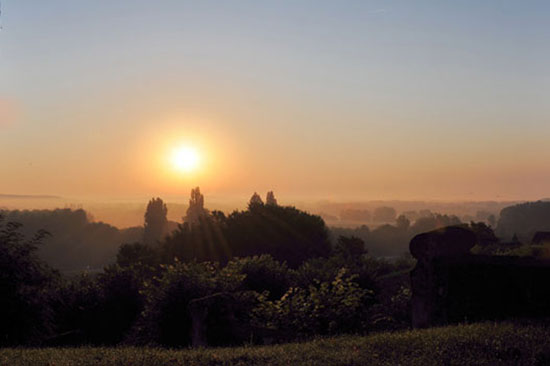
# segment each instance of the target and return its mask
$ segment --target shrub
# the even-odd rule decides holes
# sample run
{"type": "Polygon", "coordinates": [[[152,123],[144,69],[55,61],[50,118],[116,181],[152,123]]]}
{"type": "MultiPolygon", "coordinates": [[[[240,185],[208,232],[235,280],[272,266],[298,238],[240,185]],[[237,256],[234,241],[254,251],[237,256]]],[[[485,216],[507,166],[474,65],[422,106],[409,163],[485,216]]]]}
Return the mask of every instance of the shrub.
{"type": "Polygon", "coordinates": [[[300,266],[295,277],[296,279],[296,286],[305,288],[317,281],[322,282],[332,282],[336,277],[342,268],[347,268],[346,276],[353,276],[353,281],[357,283],[363,289],[378,291],[378,287],[375,279],[385,268],[384,263],[368,256],[362,256],[349,261],[347,257],[333,256],[328,258],[318,258],[310,259],[300,266]]]}
{"type": "Polygon", "coordinates": [[[47,233],[39,231],[32,240],[26,240],[19,230],[22,225],[10,222],[5,224],[0,215],[0,346],[23,344],[35,344],[42,341],[51,334],[52,327],[50,306],[51,290],[59,278],[58,274],[37,258],[36,253],[38,246],[47,233]]]}
{"type": "Polygon", "coordinates": [[[245,276],[242,283],[242,288],[260,293],[268,292],[268,298],[272,300],[278,299],[285,294],[295,280],[295,272],[287,267],[286,263],[280,263],[274,259],[269,255],[256,256],[231,260],[228,264],[227,268],[237,273],[244,274],[245,276]]]}
{"type": "Polygon", "coordinates": [[[227,216],[216,212],[199,217],[194,223],[188,222],[181,225],[161,243],[161,254],[163,263],[172,263],[175,257],[183,261],[214,261],[226,263],[232,258],[268,254],[278,261],[287,263],[289,267],[296,268],[307,259],[317,257],[327,257],[330,253],[330,244],[328,230],[322,219],[318,216],[308,214],[293,207],[287,207],[276,205],[253,204],[247,211],[236,211],[227,216]]]}
{"type": "Polygon", "coordinates": [[[74,345],[84,343],[96,344],[101,343],[102,336],[104,336],[101,307],[102,297],[101,290],[96,279],[86,273],[64,283],[57,289],[55,300],[53,304],[55,312],[56,336],[51,340],[55,344],[70,344],[74,345]]]}
{"type": "Polygon", "coordinates": [[[151,270],[147,267],[134,266],[122,268],[117,265],[108,267],[100,274],[93,276],[86,274],[66,283],[58,289],[55,304],[57,331],[56,344],[78,344],[85,343],[99,345],[113,345],[122,341],[143,309],[144,299],[140,291],[144,280],[151,275],[151,270]]]}
{"type": "Polygon", "coordinates": [[[206,340],[210,345],[232,344],[242,341],[238,324],[245,326],[250,321],[249,316],[259,300],[259,295],[253,292],[240,291],[245,275],[238,273],[233,267],[220,268],[219,264],[214,264],[207,262],[198,263],[194,262],[186,263],[177,262],[173,265],[163,266],[164,270],[162,274],[145,285],[144,292],[146,299],[145,308],[135,328],[130,340],[135,343],[151,343],[174,347],[191,345],[192,341],[193,320],[192,315],[192,302],[201,301],[200,308],[204,316],[201,320],[204,324],[207,331],[206,340]]]}
{"type": "Polygon", "coordinates": [[[341,269],[332,282],[322,282],[316,281],[316,285],[311,285],[306,288],[291,287],[281,299],[272,303],[264,303],[265,313],[271,317],[270,321],[272,325],[281,330],[294,333],[299,336],[304,336],[318,334],[324,335],[329,334],[357,332],[363,329],[367,316],[367,308],[374,295],[372,291],[360,288],[355,281],[355,276],[346,276],[346,269],[341,269]]]}
{"type": "Polygon", "coordinates": [[[137,243],[133,243],[131,244],[122,244],[119,248],[116,258],[117,258],[117,264],[122,267],[126,267],[133,264],[154,265],[158,264],[160,260],[158,251],[154,249],[150,246],[145,244],[137,243]]]}

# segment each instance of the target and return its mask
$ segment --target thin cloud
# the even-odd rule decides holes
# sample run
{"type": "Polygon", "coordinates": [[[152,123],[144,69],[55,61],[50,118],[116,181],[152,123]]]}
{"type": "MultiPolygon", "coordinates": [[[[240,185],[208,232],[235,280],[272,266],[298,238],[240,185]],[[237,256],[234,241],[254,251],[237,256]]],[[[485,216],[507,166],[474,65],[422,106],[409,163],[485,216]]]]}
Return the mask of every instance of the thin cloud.
{"type": "Polygon", "coordinates": [[[383,18],[387,16],[391,11],[390,9],[386,8],[377,8],[379,9],[374,9],[366,12],[365,15],[366,18],[372,18],[370,19],[377,18],[383,18]]]}
{"type": "Polygon", "coordinates": [[[388,9],[384,8],[380,8],[380,9],[373,10],[368,13],[370,14],[384,14],[388,12],[388,9]]]}

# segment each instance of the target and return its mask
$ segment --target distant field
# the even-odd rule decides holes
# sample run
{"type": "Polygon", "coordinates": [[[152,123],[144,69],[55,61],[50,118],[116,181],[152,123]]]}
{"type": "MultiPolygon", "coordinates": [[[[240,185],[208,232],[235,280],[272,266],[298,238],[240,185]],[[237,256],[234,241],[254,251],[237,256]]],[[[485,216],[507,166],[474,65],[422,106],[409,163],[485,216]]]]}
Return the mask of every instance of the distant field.
{"type": "Polygon", "coordinates": [[[177,365],[415,365],[423,366],[436,365],[550,365],[550,327],[538,325],[517,325],[510,323],[482,323],[484,324],[453,326],[425,330],[384,333],[363,337],[345,336],[284,345],[190,350],[171,350],[155,348],[92,348],[4,349],[0,350],[0,365],[21,366],[37,366],[42,365],[57,366],[126,365],[130,366],[177,365]]]}

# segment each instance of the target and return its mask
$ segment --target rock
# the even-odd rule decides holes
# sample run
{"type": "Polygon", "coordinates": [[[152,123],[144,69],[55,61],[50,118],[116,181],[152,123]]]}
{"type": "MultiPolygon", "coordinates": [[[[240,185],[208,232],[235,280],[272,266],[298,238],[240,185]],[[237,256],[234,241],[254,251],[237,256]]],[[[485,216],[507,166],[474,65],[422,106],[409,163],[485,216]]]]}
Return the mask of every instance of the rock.
{"type": "Polygon", "coordinates": [[[476,243],[476,235],[470,230],[456,226],[450,226],[444,228],[417,235],[411,240],[409,248],[412,255],[419,260],[430,260],[436,257],[448,257],[468,254],[470,250],[476,243]]]}
{"type": "Polygon", "coordinates": [[[446,308],[444,304],[447,291],[446,281],[438,275],[434,267],[434,258],[460,257],[467,255],[476,242],[476,235],[471,231],[461,227],[451,226],[414,236],[410,243],[410,252],[417,260],[417,264],[411,272],[411,282],[412,296],[411,301],[412,315],[411,313],[413,327],[418,328],[441,324],[445,324],[447,320],[446,308]]]}

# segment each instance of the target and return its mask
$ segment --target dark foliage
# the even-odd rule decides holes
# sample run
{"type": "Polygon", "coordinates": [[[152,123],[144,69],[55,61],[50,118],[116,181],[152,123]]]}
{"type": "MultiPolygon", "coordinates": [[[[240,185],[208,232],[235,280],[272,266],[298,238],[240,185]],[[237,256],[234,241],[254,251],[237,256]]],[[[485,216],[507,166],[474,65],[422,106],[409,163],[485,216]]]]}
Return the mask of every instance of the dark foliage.
{"type": "Polygon", "coordinates": [[[159,264],[160,259],[159,256],[159,251],[155,249],[148,245],[140,243],[135,243],[131,244],[125,244],[121,245],[119,249],[116,257],[116,261],[119,266],[123,267],[127,267],[133,264],[154,265],[159,264]]]}
{"type": "Polygon", "coordinates": [[[212,345],[230,344],[245,341],[238,333],[238,324],[248,324],[250,317],[251,311],[256,301],[255,295],[247,296],[247,292],[239,291],[244,275],[232,271],[230,267],[222,268],[215,264],[206,262],[200,263],[193,262],[189,263],[176,262],[175,264],[164,267],[164,271],[145,286],[146,305],[130,339],[133,343],[154,343],[174,347],[187,346],[191,344],[193,319],[192,314],[193,302],[202,301],[197,307],[207,325],[206,341],[212,345]]]}
{"type": "Polygon", "coordinates": [[[367,328],[366,324],[368,317],[367,310],[374,297],[373,291],[362,288],[354,281],[355,276],[348,276],[346,268],[341,268],[332,281],[316,281],[306,287],[292,287],[277,302],[263,302],[263,315],[267,317],[269,322],[279,329],[296,337],[345,333],[364,332],[367,328]]]}
{"type": "Polygon", "coordinates": [[[328,230],[320,217],[304,212],[292,207],[269,205],[258,205],[251,210],[231,213],[226,221],[226,237],[233,256],[241,257],[264,254],[271,254],[276,260],[287,262],[290,267],[295,268],[307,259],[315,257],[326,257],[330,252],[330,244],[328,238],[328,230]]]}
{"type": "Polygon", "coordinates": [[[167,218],[167,208],[161,198],[153,198],[148,203],[144,217],[144,227],[143,242],[150,245],[155,244],[165,235],[168,221],[167,218]]]}
{"type": "Polygon", "coordinates": [[[144,299],[140,291],[145,278],[152,277],[152,268],[133,266],[124,268],[114,265],[105,269],[103,273],[96,276],[83,275],[65,284],[58,289],[54,305],[57,336],[51,340],[53,344],[80,344],[113,345],[122,341],[143,309],[144,299]]]}
{"type": "Polygon", "coordinates": [[[328,237],[328,230],[320,217],[312,215],[292,207],[254,203],[245,211],[235,211],[227,217],[219,213],[201,216],[196,224],[184,223],[164,242],[161,249],[163,260],[169,262],[175,258],[185,261],[193,260],[202,261],[208,260],[213,261],[227,262],[231,257],[243,257],[268,254],[277,260],[287,262],[293,269],[309,258],[327,256],[330,252],[330,245],[328,237]]]}
{"type": "Polygon", "coordinates": [[[345,221],[360,222],[367,222],[371,221],[371,215],[370,211],[366,210],[354,209],[346,209],[341,211],[339,216],[341,220],[345,221]]]}
{"type": "MultiPolygon", "coordinates": [[[[322,219],[291,207],[279,206],[272,196],[268,205],[257,200],[245,211],[237,211],[227,216],[218,211],[208,212],[201,204],[203,199],[198,190],[193,191],[201,213],[180,225],[177,230],[158,246],[136,243],[121,245],[117,255],[117,264],[63,281],[34,257],[37,241],[24,241],[15,224],[6,225],[2,233],[2,289],[5,299],[6,313],[2,343],[12,345],[44,342],[50,345],[75,345],[156,344],[173,347],[196,345],[234,345],[252,341],[261,343],[265,337],[283,341],[322,334],[355,333],[369,329],[372,315],[369,310],[378,300],[377,279],[396,269],[394,264],[368,257],[363,240],[357,237],[341,237],[331,248],[327,229],[322,219]]],[[[73,215],[81,230],[91,227],[83,213],[73,215]]]]}
{"type": "Polygon", "coordinates": [[[504,208],[501,212],[496,231],[497,235],[505,240],[510,240],[515,234],[522,242],[529,242],[537,231],[550,231],[550,202],[538,201],[520,204],[504,208]]]}
{"type": "Polygon", "coordinates": [[[228,261],[231,256],[231,252],[225,236],[225,217],[222,215],[218,216],[205,214],[197,217],[195,223],[185,222],[179,225],[161,244],[159,248],[160,258],[162,263],[173,263],[177,260],[186,261],[191,261],[195,260],[199,262],[206,261],[219,261],[224,263],[228,261]]]}
{"type": "Polygon", "coordinates": [[[110,225],[100,222],[91,222],[85,210],[55,209],[56,210],[8,211],[1,211],[0,214],[4,215],[7,221],[17,222],[22,224],[20,232],[29,237],[39,230],[47,230],[51,235],[42,239],[43,243],[35,253],[43,260],[51,266],[64,272],[81,271],[89,268],[99,270],[114,261],[120,243],[142,241],[143,228],[118,229],[110,225]]]}
{"type": "Polygon", "coordinates": [[[342,257],[349,261],[353,261],[365,254],[366,254],[365,244],[364,241],[359,238],[353,236],[349,237],[340,236],[338,239],[334,249],[334,253],[338,256],[342,257]]]}
{"type": "Polygon", "coordinates": [[[296,277],[296,272],[288,268],[286,263],[281,263],[275,260],[269,255],[263,255],[251,257],[235,259],[228,263],[227,267],[231,269],[233,272],[245,275],[241,285],[243,290],[249,290],[261,293],[268,292],[268,298],[272,300],[278,299],[287,292],[290,287],[295,283],[296,277]]]}
{"type": "Polygon", "coordinates": [[[396,211],[394,208],[390,207],[379,207],[374,210],[373,219],[373,221],[381,223],[393,222],[396,218],[396,211]]]}
{"type": "Polygon", "coordinates": [[[51,290],[58,279],[58,274],[37,258],[36,253],[38,246],[47,234],[39,231],[31,240],[26,240],[24,236],[20,231],[20,224],[11,222],[5,223],[0,215],[0,346],[23,344],[36,344],[45,340],[52,332],[51,312],[49,306],[51,299],[51,290]]]}
{"type": "Polygon", "coordinates": [[[429,212],[422,212],[422,216],[417,217],[412,225],[410,221],[405,215],[401,215],[395,219],[395,225],[389,224],[383,224],[371,230],[368,226],[364,225],[353,229],[345,228],[331,228],[332,236],[334,241],[340,236],[344,236],[348,237],[353,236],[359,238],[365,242],[366,247],[371,255],[378,256],[396,257],[401,256],[408,251],[408,245],[410,241],[415,235],[447,226],[460,225],[461,221],[455,216],[436,214],[429,212]]]}

